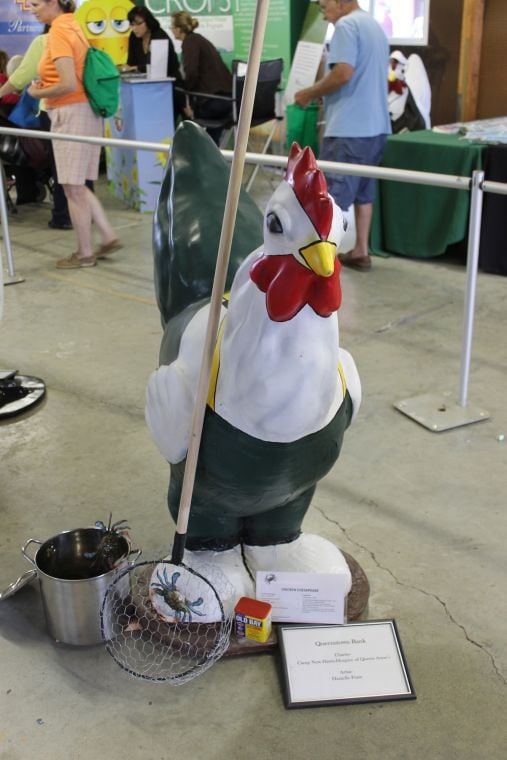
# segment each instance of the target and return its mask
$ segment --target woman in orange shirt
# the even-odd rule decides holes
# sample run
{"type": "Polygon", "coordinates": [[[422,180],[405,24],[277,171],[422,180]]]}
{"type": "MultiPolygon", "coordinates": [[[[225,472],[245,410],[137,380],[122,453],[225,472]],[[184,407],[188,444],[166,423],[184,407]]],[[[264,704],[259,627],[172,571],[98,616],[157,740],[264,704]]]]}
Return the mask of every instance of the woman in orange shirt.
{"type": "MultiPolygon", "coordinates": [[[[31,85],[28,92],[35,97],[45,99],[46,107],[51,120],[51,132],[102,137],[102,120],[91,109],[82,81],[84,64],[88,43],[79,25],[72,16],[75,6],[73,0],[31,0],[31,10],[39,22],[50,25],[46,46],[39,65],[40,80],[31,85]]],[[[96,260],[122,247],[98,199],[85,185],[86,180],[97,180],[101,147],[85,143],[54,140],[53,148],[59,183],[63,186],[68,203],[69,212],[78,241],[78,250],[69,257],[56,262],[57,268],[66,269],[95,266],[96,260]],[[96,251],[92,251],[91,232],[92,222],[97,226],[101,237],[101,244],[96,251]]]]}

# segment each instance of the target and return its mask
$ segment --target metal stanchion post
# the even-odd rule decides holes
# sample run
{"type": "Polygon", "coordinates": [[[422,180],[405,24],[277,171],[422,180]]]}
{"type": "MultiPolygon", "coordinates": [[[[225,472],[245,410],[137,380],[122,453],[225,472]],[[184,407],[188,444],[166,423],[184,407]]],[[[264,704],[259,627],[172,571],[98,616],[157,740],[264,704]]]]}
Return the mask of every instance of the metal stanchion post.
{"type": "Polygon", "coordinates": [[[463,407],[467,406],[467,401],[472,341],[476,286],[479,254],[481,221],[483,198],[482,184],[484,179],[484,171],[474,171],[472,179],[471,202],[468,236],[467,259],[467,271],[464,310],[464,325],[462,345],[460,382],[459,391],[459,404],[463,407]]]}
{"type": "MultiPolygon", "coordinates": [[[[6,254],[7,262],[8,276],[4,281],[4,285],[16,284],[24,281],[23,278],[16,277],[15,272],[10,240],[8,220],[5,174],[4,168],[2,163],[1,167],[0,186],[0,223],[2,231],[6,254]]],[[[1,260],[1,250],[0,253],[0,265],[2,265],[1,260]]]]}
{"type": "Polygon", "coordinates": [[[400,411],[434,432],[439,432],[481,421],[489,418],[489,413],[483,409],[467,407],[467,398],[471,351],[476,286],[479,250],[483,194],[482,185],[484,178],[484,171],[473,171],[471,183],[471,198],[467,253],[467,273],[464,306],[464,328],[462,346],[459,399],[457,405],[452,398],[453,394],[449,391],[439,394],[429,394],[404,400],[393,405],[400,411]]]}

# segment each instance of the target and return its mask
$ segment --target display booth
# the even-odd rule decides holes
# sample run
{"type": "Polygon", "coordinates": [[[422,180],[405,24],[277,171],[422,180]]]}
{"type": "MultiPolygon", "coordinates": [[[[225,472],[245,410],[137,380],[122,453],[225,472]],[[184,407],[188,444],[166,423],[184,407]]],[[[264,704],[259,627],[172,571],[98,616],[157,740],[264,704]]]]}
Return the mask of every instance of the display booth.
{"type": "MultiPolygon", "coordinates": [[[[120,97],[120,108],[114,117],[106,121],[105,127],[106,137],[171,144],[174,130],[173,93],[173,78],[150,79],[140,75],[122,77],[120,97]]],[[[133,209],[143,212],[154,210],[160,189],[167,154],[148,151],[119,148],[106,148],[106,156],[108,181],[113,194],[133,209]]]]}
{"type": "MultiPolygon", "coordinates": [[[[467,235],[470,201],[469,193],[459,190],[381,180],[379,185],[373,213],[370,246],[373,253],[382,255],[391,253],[418,258],[427,258],[444,254],[448,246],[465,239],[467,235]]],[[[380,166],[390,168],[443,173],[456,176],[471,176],[474,170],[482,168],[486,146],[461,139],[459,134],[445,134],[430,130],[422,130],[389,136],[380,166]]]]}

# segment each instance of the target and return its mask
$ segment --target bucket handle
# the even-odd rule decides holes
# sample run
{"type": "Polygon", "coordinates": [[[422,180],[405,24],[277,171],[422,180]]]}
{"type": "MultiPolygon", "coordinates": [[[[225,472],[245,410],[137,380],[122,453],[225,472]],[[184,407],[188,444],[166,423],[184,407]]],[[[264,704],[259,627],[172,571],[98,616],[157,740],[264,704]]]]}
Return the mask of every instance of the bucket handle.
{"type": "Polygon", "coordinates": [[[26,550],[30,543],[38,544],[39,546],[42,545],[43,541],[36,539],[30,538],[26,542],[21,549],[21,551],[26,560],[30,563],[36,568],[36,565],[34,559],[28,555],[26,550]]]}

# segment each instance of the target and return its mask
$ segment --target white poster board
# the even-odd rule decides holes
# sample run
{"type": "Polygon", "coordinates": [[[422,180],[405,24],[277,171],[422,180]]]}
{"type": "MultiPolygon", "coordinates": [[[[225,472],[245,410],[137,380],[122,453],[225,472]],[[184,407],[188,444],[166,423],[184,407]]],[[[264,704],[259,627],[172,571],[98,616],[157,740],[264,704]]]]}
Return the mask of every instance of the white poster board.
{"type": "Polygon", "coordinates": [[[152,79],[161,79],[167,76],[168,55],[169,51],[168,48],[169,44],[168,40],[161,39],[163,40],[152,40],[150,44],[150,60],[149,69],[147,66],[147,78],[152,79]]]}
{"type": "Polygon", "coordinates": [[[284,106],[294,102],[294,93],[301,89],[311,86],[315,81],[322,56],[324,47],[323,43],[319,43],[306,41],[299,41],[297,45],[289,75],[286,89],[284,95],[284,106]]]}

